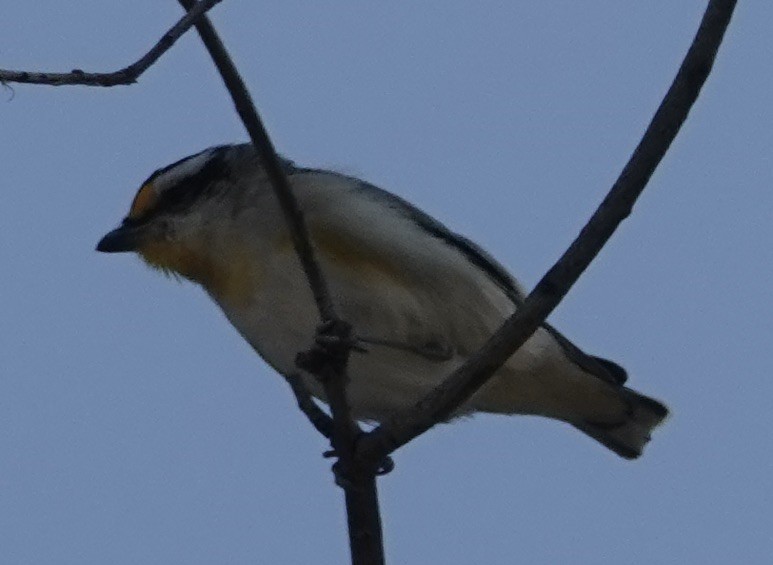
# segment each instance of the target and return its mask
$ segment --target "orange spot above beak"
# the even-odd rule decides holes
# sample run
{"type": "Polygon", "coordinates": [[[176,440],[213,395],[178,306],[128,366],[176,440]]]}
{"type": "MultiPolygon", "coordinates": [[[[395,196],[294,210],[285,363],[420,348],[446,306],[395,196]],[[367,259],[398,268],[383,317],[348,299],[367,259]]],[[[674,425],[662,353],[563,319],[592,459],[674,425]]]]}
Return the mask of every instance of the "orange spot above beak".
{"type": "Polygon", "coordinates": [[[128,216],[128,218],[134,220],[139,219],[151,212],[156,205],[158,198],[157,192],[151,183],[144,184],[136,195],[132,203],[128,216]]]}

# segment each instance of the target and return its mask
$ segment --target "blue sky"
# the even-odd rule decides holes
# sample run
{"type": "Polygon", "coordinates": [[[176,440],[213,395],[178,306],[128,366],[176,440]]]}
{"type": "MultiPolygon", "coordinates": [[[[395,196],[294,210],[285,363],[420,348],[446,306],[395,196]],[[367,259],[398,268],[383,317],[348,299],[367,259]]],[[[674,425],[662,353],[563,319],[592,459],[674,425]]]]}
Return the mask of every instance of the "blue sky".
{"type": "MultiPolygon", "coordinates": [[[[17,564],[342,563],[348,558],[342,497],[320,455],[326,446],[298,413],[285,383],[258,359],[199,288],[164,279],[130,256],[104,256],[92,251],[99,237],[123,216],[138,185],[152,170],[213,144],[245,140],[245,134],[197,37],[191,34],[132,87],[102,89],[18,86],[0,93],[2,196],[0,223],[0,562],[17,564]]],[[[746,563],[770,563],[773,496],[772,330],[773,218],[772,4],[741,2],[714,71],[691,117],[629,219],[550,319],[584,350],[616,360],[630,370],[632,386],[667,402],[673,413],[639,461],[624,462],[567,426],[538,419],[485,416],[437,428],[396,454],[397,470],[380,482],[389,563],[746,563]]],[[[577,2],[253,2],[226,0],[213,15],[282,153],[298,162],[359,175],[408,199],[488,249],[530,287],[568,245],[613,182],[670,83],[700,19],[705,3],[577,2]]],[[[150,46],[181,13],[176,2],[9,1],[0,20],[0,67],[33,70],[110,70],[129,63],[150,46]]]]}

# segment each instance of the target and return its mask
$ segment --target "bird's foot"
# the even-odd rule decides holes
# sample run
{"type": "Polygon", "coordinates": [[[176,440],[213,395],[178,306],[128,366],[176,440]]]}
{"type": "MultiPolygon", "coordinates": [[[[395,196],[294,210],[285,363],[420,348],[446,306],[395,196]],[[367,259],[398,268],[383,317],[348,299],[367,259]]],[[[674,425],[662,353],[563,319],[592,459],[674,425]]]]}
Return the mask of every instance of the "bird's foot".
{"type": "Polygon", "coordinates": [[[350,324],[341,320],[331,320],[322,323],[316,330],[314,345],[309,351],[299,353],[296,357],[296,365],[302,369],[318,376],[324,375],[326,367],[344,366],[352,349],[360,350],[350,324]]]}

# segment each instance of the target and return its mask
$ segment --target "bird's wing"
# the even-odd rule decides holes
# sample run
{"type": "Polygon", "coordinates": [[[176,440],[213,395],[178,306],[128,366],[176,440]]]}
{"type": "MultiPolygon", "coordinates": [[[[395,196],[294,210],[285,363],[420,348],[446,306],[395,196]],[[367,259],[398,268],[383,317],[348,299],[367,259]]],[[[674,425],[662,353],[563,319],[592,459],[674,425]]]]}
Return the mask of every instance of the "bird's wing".
{"type": "MultiPolygon", "coordinates": [[[[444,361],[456,355],[464,356],[477,350],[515,308],[513,297],[521,298],[521,290],[503,268],[473,244],[395,196],[360,181],[330,173],[331,186],[320,186],[319,176],[315,180],[314,197],[306,199],[305,213],[316,249],[341,316],[352,323],[363,342],[405,350],[431,360],[444,361]]],[[[299,190],[302,199],[309,194],[299,190]]]]}
{"type": "MultiPolygon", "coordinates": [[[[455,355],[464,357],[478,350],[525,298],[525,293],[517,281],[493,257],[469,240],[453,232],[436,220],[397,196],[358,179],[326,171],[296,168],[292,176],[295,185],[301,189],[299,193],[314,240],[342,316],[353,323],[357,332],[371,342],[412,352],[431,360],[443,361],[455,355]],[[310,173],[304,183],[304,173],[310,173]]],[[[585,371],[609,382],[623,384],[626,379],[626,370],[611,361],[587,355],[546,322],[543,327],[568,360],[585,371]]]]}

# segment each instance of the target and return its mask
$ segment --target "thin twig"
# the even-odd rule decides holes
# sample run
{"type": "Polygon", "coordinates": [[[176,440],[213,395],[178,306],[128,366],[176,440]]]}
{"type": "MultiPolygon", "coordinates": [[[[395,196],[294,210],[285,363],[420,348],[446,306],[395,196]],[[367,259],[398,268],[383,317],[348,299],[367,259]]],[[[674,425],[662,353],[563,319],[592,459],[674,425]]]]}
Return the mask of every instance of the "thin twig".
{"type": "MultiPolygon", "coordinates": [[[[321,433],[331,436],[343,468],[341,478],[346,495],[352,560],[357,565],[384,562],[375,473],[388,454],[450,415],[479,388],[535,331],[562,299],[620,224],[627,216],[681,127],[707,78],[737,0],[710,0],[694,41],[673,83],[640,143],[606,198],[568,250],[543,278],[526,300],[481,349],[439,387],[409,410],[357,440],[359,429],[350,417],[345,391],[348,343],[341,341],[343,357],[327,359],[323,382],[334,416],[332,420],[314,404],[305,388],[293,388],[301,408],[321,433]]],[[[326,283],[316,262],[306,226],[274,148],[262,124],[240,77],[205,13],[222,0],[178,0],[188,12],[141,60],[113,73],[88,73],[78,70],[67,73],[42,73],[0,70],[0,83],[10,82],[61,85],[111,86],[132,83],[164,53],[194,22],[233,99],[236,109],[263,159],[265,169],[286,216],[295,247],[311,287],[322,321],[337,322],[326,283]]]]}
{"type": "Polygon", "coordinates": [[[320,328],[316,346],[310,351],[299,354],[297,364],[302,368],[317,376],[324,388],[326,398],[332,413],[333,432],[331,436],[332,453],[337,459],[334,469],[337,484],[344,489],[348,521],[349,539],[353,565],[384,564],[384,554],[375,475],[389,472],[392,462],[388,459],[379,461],[376,465],[362,465],[355,462],[356,443],[364,433],[352,417],[346,391],[348,382],[347,365],[353,339],[352,328],[347,322],[337,321],[324,324],[320,328]]]}
{"type": "Polygon", "coordinates": [[[350,546],[353,565],[384,565],[385,561],[377,485],[376,478],[373,472],[368,472],[352,478],[354,488],[345,489],[348,529],[350,533],[350,546]]]}
{"type": "MultiPolygon", "coordinates": [[[[350,333],[351,327],[337,318],[326,282],[315,259],[307,227],[273,145],[260,119],[245,85],[214,28],[206,17],[202,17],[195,25],[231,96],[237,111],[250,136],[252,142],[261,157],[269,181],[280,203],[293,239],[295,250],[301,262],[314,297],[324,327],[335,330],[330,335],[337,338],[338,352],[325,351],[320,358],[322,362],[318,374],[322,381],[333,417],[333,430],[331,442],[338,458],[336,466],[339,483],[345,491],[352,561],[353,565],[378,565],[384,563],[384,555],[375,475],[384,457],[372,464],[355,464],[354,457],[355,443],[360,433],[359,426],[351,419],[346,393],[346,367],[352,340],[336,330],[346,329],[346,333],[350,333]]],[[[193,0],[177,0],[187,11],[194,5],[193,0]]]]}
{"type": "MultiPolygon", "coordinates": [[[[233,100],[236,110],[249,134],[253,144],[263,159],[263,164],[270,183],[279,201],[289,227],[295,250],[301,262],[312,291],[322,321],[333,321],[338,319],[333,306],[327,284],[317,263],[307,227],[297,201],[291,189],[276,151],[260,118],[243,81],[214,28],[205,15],[198,20],[195,25],[233,100]]],[[[196,4],[194,0],[177,0],[189,12],[196,4]]]]}
{"type": "Polygon", "coordinates": [[[710,0],[694,40],[669,90],[636,149],[607,196],[570,247],[542,279],[522,305],[485,344],[477,353],[470,358],[440,385],[409,410],[393,418],[361,439],[358,445],[358,458],[368,462],[378,461],[436,424],[445,420],[480,388],[540,326],[599,252],[621,222],[630,214],[632,207],[679,131],[709,74],[736,4],[736,0],[710,0]]]}
{"type": "Polygon", "coordinates": [[[167,51],[171,48],[180,37],[193,26],[197,19],[223,0],[201,0],[173,26],[162,37],[145,55],[135,62],[115,72],[87,72],[77,69],[67,73],[58,73],[0,70],[0,83],[16,83],[39,84],[55,86],[74,85],[109,87],[120,85],[127,85],[132,84],[167,51]]]}
{"type": "Polygon", "coordinates": [[[320,375],[330,404],[334,423],[332,442],[338,460],[334,468],[338,484],[344,489],[351,556],[353,565],[381,565],[385,562],[376,478],[380,461],[373,465],[358,465],[355,459],[357,439],[362,433],[359,427],[351,418],[346,392],[346,360],[329,367],[329,375],[320,375]]]}

